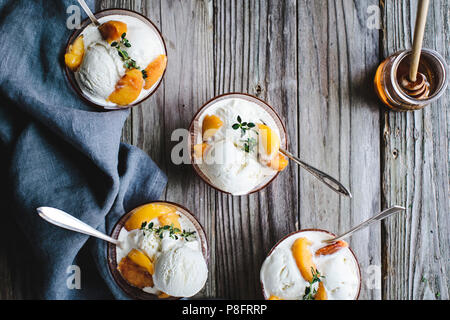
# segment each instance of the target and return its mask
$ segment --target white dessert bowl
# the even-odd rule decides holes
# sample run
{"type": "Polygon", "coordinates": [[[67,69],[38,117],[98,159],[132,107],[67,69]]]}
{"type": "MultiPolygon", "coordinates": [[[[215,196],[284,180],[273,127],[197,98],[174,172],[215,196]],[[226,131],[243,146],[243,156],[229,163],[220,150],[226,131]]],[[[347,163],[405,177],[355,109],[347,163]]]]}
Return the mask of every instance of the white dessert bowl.
{"type": "MultiPolygon", "coordinates": [[[[191,163],[195,171],[203,181],[213,188],[223,193],[235,196],[243,196],[257,192],[265,188],[278,176],[280,172],[267,167],[259,162],[257,152],[240,152],[243,142],[239,130],[233,130],[232,126],[236,123],[239,116],[243,122],[262,122],[272,129],[279,137],[281,148],[287,149],[287,135],[283,122],[272,107],[262,100],[253,96],[243,93],[229,93],[214,98],[201,107],[191,122],[189,129],[190,137],[190,155],[191,163]],[[211,145],[200,162],[195,155],[194,146],[203,143],[202,124],[205,116],[218,115],[224,124],[210,140],[211,145]]],[[[258,139],[258,134],[253,130],[249,130],[244,138],[258,139]]]]}

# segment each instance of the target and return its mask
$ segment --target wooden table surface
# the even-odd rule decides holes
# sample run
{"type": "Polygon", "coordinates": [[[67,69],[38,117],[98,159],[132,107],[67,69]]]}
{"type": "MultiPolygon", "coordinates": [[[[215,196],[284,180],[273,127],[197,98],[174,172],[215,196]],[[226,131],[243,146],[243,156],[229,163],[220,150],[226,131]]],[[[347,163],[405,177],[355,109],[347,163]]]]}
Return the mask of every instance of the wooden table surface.
{"type": "MultiPolygon", "coordinates": [[[[162,198],[182,204],[193,211],[206,230],[210,247],[209,281],[199,297],[242,298],[258,299],[262,297],[259,279],[259,269],[267,253],[276,242],[290,232],[304,228],[322,228],[338,234],[385,208],[397,204],[407,207],[407,215],[395,217],[354,235],[349,242],[360,263],[363,281],[360,299],[449,299],[449,229],[449,113],[450,89],[438,102],[421,111],[401,113],[385,110],[375,95],[372,83],[376,67],[388,55],[411,46],[417,2],[389,0],[374,1],[250,0],[153,0],[145,1],[99,0],[96,10],[115,7],[132,9],[149,17],[161,30],[168,48],[169,64],[163,83],[155,95],[140,106],[133,109],[124,129],[124,140],[146,151],[168,175],[169,184],[162,198]],[[213,96],[229,92],[244,92],[258,96],[273,106],[287,126],[290,149],[311,164],[336,177],[352,190],[353,200],[340,197],[325,187],[306,172],[292,164],[265,190],[250,196],[234,197],[218,193],[200,180],[189,165],[177,166],[171,163],[170,153],[177,141],[170,141],[173,130],[187,127],[198,108],[213,96]],[[380,27],[372,24],[380,17],[380,27]]],[[[13,252],[21,244],[19,240],[8,245],[0,244],[0,298],[30,298],[29,275],[18,268],[25,260],[13,252]]],[[[424,46],[438,51],[450,62],[450,6],[447,0],[433,0],[429,11],[424,46]]]]}

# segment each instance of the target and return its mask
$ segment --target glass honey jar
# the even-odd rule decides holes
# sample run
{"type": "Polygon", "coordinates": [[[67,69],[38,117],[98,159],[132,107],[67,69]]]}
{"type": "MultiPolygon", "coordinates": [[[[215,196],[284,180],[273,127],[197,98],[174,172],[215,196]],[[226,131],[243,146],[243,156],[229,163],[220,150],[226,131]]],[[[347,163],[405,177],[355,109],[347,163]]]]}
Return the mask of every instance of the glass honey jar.
{"type": "Polygon", "coordinates": [[[408,94],[401,84],[402,79],[408,76],[410,64],[411,50],[406,50],[400,51],[386,58],[379,66],[376,73],[374,81],[375,90],[378,96],[385,105],[396,111],[408,111],[421,109],[440,98],[445,91],[447,86],[447,72],[448,68],[444,59],[438,52],[428,49],[422,49],[418,72],[425,76],[429,90],[427,97],[418,99],[408,94]]]}

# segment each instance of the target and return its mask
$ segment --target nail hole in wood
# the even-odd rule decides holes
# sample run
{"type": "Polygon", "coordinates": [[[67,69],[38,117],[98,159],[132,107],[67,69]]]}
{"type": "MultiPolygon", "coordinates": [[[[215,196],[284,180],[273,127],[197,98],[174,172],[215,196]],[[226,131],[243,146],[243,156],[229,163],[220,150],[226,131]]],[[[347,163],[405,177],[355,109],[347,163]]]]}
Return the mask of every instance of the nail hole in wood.
{"type": "Polygon", "coordinates": [[[262,87],[258,84],[257,86],[256,84],[255,91],[256,95],[260,95],[262,92],[262,87]]]}
{"type": "Polygon", "coordinates": [[[397,160],[399,153],[397,149],[396,149],[394,149],[392,153],[392,154],[395,160],[396,158],[397,160]]]}

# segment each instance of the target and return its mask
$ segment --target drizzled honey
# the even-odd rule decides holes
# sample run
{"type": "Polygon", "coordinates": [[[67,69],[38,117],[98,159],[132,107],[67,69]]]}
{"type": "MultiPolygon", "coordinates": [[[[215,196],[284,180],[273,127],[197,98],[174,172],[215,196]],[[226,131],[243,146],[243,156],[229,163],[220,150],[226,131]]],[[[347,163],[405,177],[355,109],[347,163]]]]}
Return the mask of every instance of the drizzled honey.
{"type": "Polygon", "coordinates": [[[397,79],[399,79],[399,84],[405,94],[412,98],[416,99],[421,100],[428,98],[432,89],[432,86],[430,82],[433,78],[433,73],[431,69],[427,64],[426,61],[419,63],[419,71],[416,76],[416,80],[412,82],[409,78],[409,72],[410,64],[406,61],[409,59],[406,59],[400,63],[397,72],[397,79]]]}

